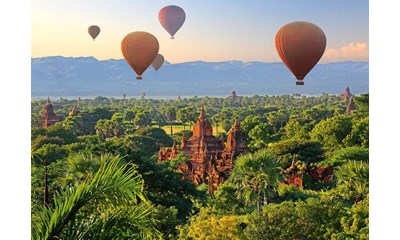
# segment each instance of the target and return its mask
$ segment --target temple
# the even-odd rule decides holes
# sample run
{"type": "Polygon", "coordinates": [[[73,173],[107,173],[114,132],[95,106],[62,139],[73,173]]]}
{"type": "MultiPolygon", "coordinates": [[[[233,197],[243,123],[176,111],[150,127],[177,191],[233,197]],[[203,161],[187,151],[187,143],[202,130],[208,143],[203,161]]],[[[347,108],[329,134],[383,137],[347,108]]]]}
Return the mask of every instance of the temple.
{"type": "Polygon", "coordinates": [[[80,113],[80,112],[77,105],[79,100],[76,102],[75,103],[69,114],[70,117],[76,116],[76,115],[80,113]]]}
{"type": "Polygon", "coordinates": [[[349,115],[352,113],[350,112],[357,109],[354,101],[354,97],[351,97],[349,101],[348,105],[346,109],[346,114],[349,115]]]}
{"type": "Polygon", "coordinates": [[[50,100],[48,96],[48,98],[47,101],[44,107],[44,109],[41,115],[40,119],[40,123],[43,128],[47,128],[54,124],[58,121],[58,119],[53,110],[53,105],[52,105],[50,100]]]}
{"type": "Polygon", "coordinates": [[[237,98],[236,91],[232,91],[230,96],[231,96],[233,100],[236,100],[237,98]]]}
{"type": "Polygon", "coordinates": [[[217,190],[218,186],[226,180],[235,160],[240,154],[244,154],[248,152],[246,135],[240,126],[238,118],[228,133],[226,146],[223,139],[217,139],[213,134],[213,130],[211,124],[205,116],[204,108],[202,106],[201,112],[193,128],[193,134],[187,141],[183,135],[179,149],[174,141],[172,148],[160,149],[158,156],[158,162],[175,159],[181,151],[190,157],[186,164],[179,166],[178,171],[184,173],[185,178],[192,181],[196,184],[206,183],[210,194],[217,190]]]}
{"type": "Polygon", "coordinates": [[[346,100],[350,100],[350,98],[354,95],[352,95],[348,86],[346,86],[346,87],[343,94],[342,93],[341,97],[346,100]]]}

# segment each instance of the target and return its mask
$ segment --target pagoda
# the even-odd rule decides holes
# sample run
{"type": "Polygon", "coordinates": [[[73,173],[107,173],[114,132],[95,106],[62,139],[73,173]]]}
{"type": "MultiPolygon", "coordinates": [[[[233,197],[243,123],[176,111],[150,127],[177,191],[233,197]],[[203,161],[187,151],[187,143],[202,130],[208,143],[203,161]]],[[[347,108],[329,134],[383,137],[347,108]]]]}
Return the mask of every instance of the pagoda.
{"type": "Polygon", "coordinates": [[[351,97],[346,110],[346,114],[349,115],[350,115],[350,114],[352,110],[356,110],[356,106],[354,101],[354,97],[351,97]]]}
{"type": "Polygon", "coordinates": [[[78,104],[78,100],[77,103],[76,101],[69,114],[70,118],[71,117],[75,116],[80,113],[80,112],[77,105],[78,104]]]}
{"type": "Polygon", "coordinates": [[[348,100],[353,96],[350,91],[349,87],[347,85],[346,87],[343,94],[340,96],[347,101],[348,100]]]}
{"type": "Polygon", "coordinates": [[[54,112],[53,108],[53,104],[52,106],[49,96],[45,105],[42,113],[40,119],[41,126],[44,128],[47,128],[54,124],[58,121],[57,117],[54,112]]]}
{"type": "Polygon", "coordinates": [[[175,159],[181,151],[189,156],[189,158],[186,164],[179,166],[178,171],[184,173],[184,178],[193,182],[197,185],[203,183],[208,184],[210,195],[217,189],[219,184],[226,180],[236,158],[240,155],[248,152],[247,145],[246,135],[240,127],[238,118],[228,133],[228,139],[225,147],[224,139],[218,139],[214,136],[212,127],[205,115],[204,107],[202,107],[200,114],[193,128],[193,134],[187,141],[183,135],[179,150],[174,140],[173,148],[160,149],[158,156],[158,161],[163,161],[175,159]]]}
{"type": "Polygon", "coordinates": [[[230,96],[231,96],[233,100],[236,100],[237,98],[236,91],[232,90],[234,91],[232,91],[230,96]]]}

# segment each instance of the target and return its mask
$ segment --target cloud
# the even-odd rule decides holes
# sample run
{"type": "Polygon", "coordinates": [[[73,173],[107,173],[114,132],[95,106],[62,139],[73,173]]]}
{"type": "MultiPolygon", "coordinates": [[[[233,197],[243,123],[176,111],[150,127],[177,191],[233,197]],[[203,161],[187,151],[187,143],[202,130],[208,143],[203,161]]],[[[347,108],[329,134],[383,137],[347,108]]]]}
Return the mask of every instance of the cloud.
{"type": "Polygon", "coordinates": [[[367,43],[349,43],[349,44],[338,49],[331,48],[326,50],[323,56],[323,61],[327,62],[338,61],[368,61],[369,55],[369,48],[367,43]]]}

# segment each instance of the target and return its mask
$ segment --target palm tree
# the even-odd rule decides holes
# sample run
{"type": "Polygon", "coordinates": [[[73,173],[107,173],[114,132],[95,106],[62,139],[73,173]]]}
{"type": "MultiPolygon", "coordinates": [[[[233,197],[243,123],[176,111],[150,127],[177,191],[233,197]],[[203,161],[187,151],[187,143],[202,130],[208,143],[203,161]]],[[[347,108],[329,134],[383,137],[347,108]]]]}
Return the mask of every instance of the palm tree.
{"type": "Polygon", "coordinates": [[[262,150],[252,154],[250,154],[239,156],[236,161],[229,180],[236,185],[238,189],[236,193],[238,198],[244,200],[246,204],[256,203],[258,211],[262,211],[263,200],[265,202],[276,193],[276,191],[282,178],[279,173],[281,169],[271,152],[266,150],[262,150]]]}
{"type": "Polygon", "coordinates": [[[150,216],[150,204],[143,194],[143,180],[136,170],[135,166],[130,164],[121,164],[121,157],[108,155],[100,160],[100,165],[94,174],[88,174],[86,178],[60,192],[53,197],[54,202],[47,207],[39,207],[32,212],[32,239],[149,239],[153,239],[159,237],[159,232],[152,226],[150,216]]]}
{"type": "Polygon", "coordinates": [[[369,191],[369,166],[368,162],[352,160],[340,166],[334,174],[336,178],[338,188],[342,191],[343,195],[352,199],[353,199],[356,203],[368,197],[369,191]]]}

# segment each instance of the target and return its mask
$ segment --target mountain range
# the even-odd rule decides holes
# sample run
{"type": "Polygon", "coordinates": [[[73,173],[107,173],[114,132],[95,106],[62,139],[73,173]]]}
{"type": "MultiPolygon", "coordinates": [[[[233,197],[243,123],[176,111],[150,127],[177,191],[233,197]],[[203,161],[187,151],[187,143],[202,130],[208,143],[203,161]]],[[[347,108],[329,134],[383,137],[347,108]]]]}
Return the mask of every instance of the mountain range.
{"type": "Polygon", "coordinates": [[[144,93],[149,97],[204,96],[228,96],[234,89],[238,95],[275,95],[299,93],[303,95],[336,94],[342,93],[345,87],[349,86],[353,94],[367,93],[369,88],[369,62],[339,62],[323,64],[317,64],[304,79],[304,86],[295,85],[296,79],[283,63],[251,62],[234,61],[214,62],[197,61],[172,64],[166,61],[157,72],[150,66],[143,75],[143,80],[136,80],[136,74],[123,59],[98,60],[93,57],[72,57],[50,56],[31,59],[31,96],[79,96],[83,97],[98,96],[122,96],[124,92],[129,97],[139,96],[144,93]]]}

